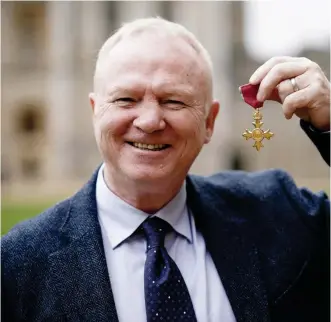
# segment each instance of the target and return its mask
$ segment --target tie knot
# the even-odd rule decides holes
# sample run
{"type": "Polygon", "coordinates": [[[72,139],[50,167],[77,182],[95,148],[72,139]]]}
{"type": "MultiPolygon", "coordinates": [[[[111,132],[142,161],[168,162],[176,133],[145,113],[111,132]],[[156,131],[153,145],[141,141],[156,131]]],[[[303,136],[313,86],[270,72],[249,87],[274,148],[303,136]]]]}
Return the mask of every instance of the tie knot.
{"type": "Polygon", "coordinates": [[[142,226],[143,231],[147,240],[147,245],[148,249],[150,249],[156,247],[160,247],[164,246],[164,242],[165,236],[168,232],[170,232],[172,228],[170,224],[169,224],[165,221],[157,217],[152,217],[154,218],[150,218],[143,223],[142,226]]]}

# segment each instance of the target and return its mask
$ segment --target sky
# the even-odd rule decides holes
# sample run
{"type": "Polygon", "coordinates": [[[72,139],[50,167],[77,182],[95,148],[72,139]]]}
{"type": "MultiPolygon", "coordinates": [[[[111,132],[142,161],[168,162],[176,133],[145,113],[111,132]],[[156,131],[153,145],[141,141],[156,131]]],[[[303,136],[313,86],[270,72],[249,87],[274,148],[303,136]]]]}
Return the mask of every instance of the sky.
{"type": "Polygon", "coordinates": [[[254,57],[258,59],[266,59],[276,55],[294,55],[304,47],[307,46],[325,50],[330,49],[331,5],[329,0],[269,0],[267,1],[247,1],[244,6],[245,14],[245,45],[249,53],[254,57]]]}

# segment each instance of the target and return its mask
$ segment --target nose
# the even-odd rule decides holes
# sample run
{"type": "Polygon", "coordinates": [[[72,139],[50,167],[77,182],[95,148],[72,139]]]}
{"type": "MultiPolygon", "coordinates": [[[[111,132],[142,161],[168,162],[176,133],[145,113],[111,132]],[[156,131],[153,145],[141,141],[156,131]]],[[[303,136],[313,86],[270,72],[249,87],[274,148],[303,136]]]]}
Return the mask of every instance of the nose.
{"type": "Polygon", "coordinates": [[[146,104],[146,105],[140,108],[138,117],[134,120],[133,125],[146,133],[154,133],[152,132],[163,130],[165,127],[164,114],[161,108],[156,104],[146,104]]]}

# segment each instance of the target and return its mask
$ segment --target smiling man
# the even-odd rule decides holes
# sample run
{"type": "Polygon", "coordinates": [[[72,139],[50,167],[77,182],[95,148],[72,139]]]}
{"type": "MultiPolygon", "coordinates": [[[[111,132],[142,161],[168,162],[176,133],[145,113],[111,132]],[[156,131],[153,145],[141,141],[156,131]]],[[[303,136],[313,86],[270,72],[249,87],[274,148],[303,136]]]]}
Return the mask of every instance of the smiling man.
{"type": "MultiPolygon", "coordinates": [[[[205,143],[209,143],[213,130],[214,122],[219,109],[218,102],[212,102],[211,82],[211,67],[207,59],[207,54],[202,47],[197,47],[192,40],[177,35],[169,34],[168,29],[159,28],[157,24],[142,32],[142,27],[131,31],[128,26],[118,35],[108,40],[101,50],[95,73],[95,92],[89,96],[94,113],[94,122],[96,139],[105,163],[105,179],[110,189],[128,203],[141,210],[152,213],[160,209],[177,194],[185,179],[191,165],[205,143]]],[[[177,34],[181,30],[173,29],[177,34]]]]}
{"type": "MultiPolygon", "coordinates": [[[[254,173],[228,172],[206,177],[188,175],[189,169],[204,145],[210,141],[220,104],[212,98],[212,66],[208,53],[193,35],[180,25],[157,18],[135,20],[125,25],[105,42],[99,53],[94,78],[94,91],[90,96],[96,141],[104,162],[95,172],[89,182],[74,196],[58,204],[32,220],[17,225],[2,240],[2,321],[189,321],[213,322],[252,321],[329,321],[329,202],[324,193],[316,194],[296,187],[289,175],[279,169],[254,173]]],[[[325,160],[329,163],[330,85],[319,66],[305,58],[277,57],[266,62],[252,75],[251,84],[260,84],[258,97],[261,101],[272,99],[281,103],[286,119],[295,114],[300,117],[303,130],[314,143],[325,160]]]]}

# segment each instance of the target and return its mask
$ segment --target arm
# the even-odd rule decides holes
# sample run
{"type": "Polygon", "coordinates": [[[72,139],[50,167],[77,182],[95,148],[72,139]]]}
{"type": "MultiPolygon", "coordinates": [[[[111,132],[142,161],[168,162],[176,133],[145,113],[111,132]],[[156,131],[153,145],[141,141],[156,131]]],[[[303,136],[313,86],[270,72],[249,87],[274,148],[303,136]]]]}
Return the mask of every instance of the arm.
{"type": "MultiPolygon", "coordinates": [[[[293,246],[295,249],[294,254],[303,250],[306,255],[305,262],[300,274],[287,293],[285,293],[277,299],[277,310],[282,312],[288,321],[296,320],[295,314],[290,316],[289,306],[294,306],[301,302],[302,307],[308,308],[307,313],[311,310],[314,311],[306,321],[330,321],[330,202],[326,194],[322,192],[314,193],[305,188],[298,188],[292,178],[285,171],[278,171],[276,173],[282,194],[286,198],[288,203],[295,214],[295,218],[292,223],[292,243],[288,245],[290,251],[293,246]]],[[[288,216],[291,210],[286,210],[283,216],[288,216]]],[[[288,252],[285,248],[284,252],[288,252]]]]}
{"type": "Polygon", "coordinates": [[[309,123],[304,121],[305,120],[301,120],[300,125],[303,130],[311,140],[312,141],[319,151],[322,157],[329,166],[330,166],[330,131],[320,131],[312,127],[309,123]]]}
{"type": "MultiPolygon", "coordinates": [[[[278,180],[282,189],[293,209],[299,214],[301,218],[313,233],[315,233],[318,238],[329,239],[330,227],[330,201],[325,192],[312,193],[308,188],[298,188],[291,176],[284,171],[279,170],[277,173],[278,180]]],[[[329,246],[328,242],[325,246],[329,246]]]]}
{"type": "Polygon", "coordinates": [[[302,128],[318,149],[324,160],[330,165],[330,83],[323,72],[319,65],[303,57],[273,57],[256,70],[250,79],[250,84],[259,86],[258,92],[256,96],[257,100],[261,102],[268,100],[279,102],[282,106],[283,112],[286,119],[291,119],[294,114],[300,118],[300,124],[302,128]]]}

